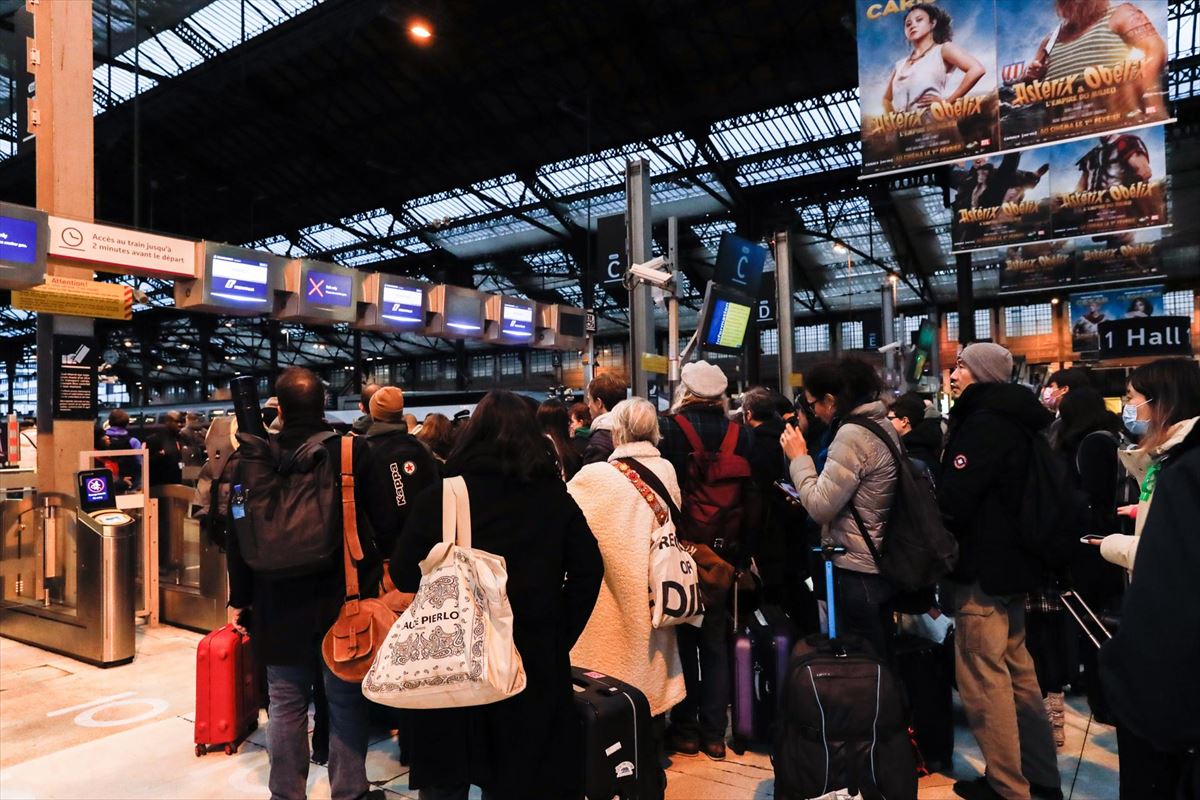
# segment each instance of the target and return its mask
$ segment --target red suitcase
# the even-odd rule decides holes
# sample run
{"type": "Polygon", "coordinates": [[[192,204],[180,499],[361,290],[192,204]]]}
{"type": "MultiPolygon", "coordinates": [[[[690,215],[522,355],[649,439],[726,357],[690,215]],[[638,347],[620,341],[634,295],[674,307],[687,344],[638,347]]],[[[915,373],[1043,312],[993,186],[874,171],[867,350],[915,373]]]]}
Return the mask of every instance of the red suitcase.
{"type": "Polygon", "coordinates": [[[243,740],[257,728],[259,705],[255,666],[248,636],[237,633],[231,625],[226,625],[205,636],[198,645],[197,655],[195,728],[195,752],[198,757],[209,751],[222,748],[227,755],[235,753],[243,740]]]}

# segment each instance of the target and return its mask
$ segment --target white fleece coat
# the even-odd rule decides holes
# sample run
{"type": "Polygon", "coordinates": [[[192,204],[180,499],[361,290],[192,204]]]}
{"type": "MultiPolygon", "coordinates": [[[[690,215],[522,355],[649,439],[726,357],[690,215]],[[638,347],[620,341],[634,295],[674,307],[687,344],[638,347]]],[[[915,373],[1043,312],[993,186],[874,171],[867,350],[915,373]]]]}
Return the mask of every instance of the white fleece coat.
{"type": "MultiPolygon", "coordinates": [[[[657,527],[652,509],[626,476],[608,462],[585,465],[568,484],[568,491],[581,508],[598,543],[605,567],[604,581],[588,624],[571,653],[571,664],[603,672],[640,689],[648,699],[652,716],[668,711],[685,697],[686,693],[674,628],[654,629],[651,625],[648,582],[651,534],[657,527]]],[[[674,469],[649,442],[640,442],[616,447],[610,459],[634,457],[661,480],[678,507],[680,493],[674,469]]]]}

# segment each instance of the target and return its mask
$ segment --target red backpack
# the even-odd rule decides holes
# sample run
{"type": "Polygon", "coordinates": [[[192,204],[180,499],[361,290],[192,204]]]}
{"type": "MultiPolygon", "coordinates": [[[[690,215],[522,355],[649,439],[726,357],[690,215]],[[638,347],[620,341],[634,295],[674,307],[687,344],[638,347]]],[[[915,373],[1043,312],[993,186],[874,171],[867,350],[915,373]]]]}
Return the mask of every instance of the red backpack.
{"type": "Polygon", "coordinates": [[[706,451],[695,427],[680,413],[674,419],[691,447],[682,488],[682,517],[678,532],[680,540],[707,545],[727,560],[735,554],[741,537],[744,514],[744,484],[751,475],[748,459],[734,453],[741,430],[740,425],[730,422],[718,451],[706,451]]]}

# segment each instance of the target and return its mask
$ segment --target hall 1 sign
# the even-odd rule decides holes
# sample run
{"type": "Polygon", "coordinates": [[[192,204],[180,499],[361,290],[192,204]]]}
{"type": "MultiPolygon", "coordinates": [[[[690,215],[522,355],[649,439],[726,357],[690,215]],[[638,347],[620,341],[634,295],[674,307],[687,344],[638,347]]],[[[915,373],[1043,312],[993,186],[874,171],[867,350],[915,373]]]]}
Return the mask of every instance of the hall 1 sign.
{"type": "Polygon", "coordinates": [[[1098,327],[1100,344],[1099,355],[1101,359],[1192,354],[1191,333],[1191,318],[1186,316],[1158,316],[1116,320],[1100,323],[1098,327]]]}

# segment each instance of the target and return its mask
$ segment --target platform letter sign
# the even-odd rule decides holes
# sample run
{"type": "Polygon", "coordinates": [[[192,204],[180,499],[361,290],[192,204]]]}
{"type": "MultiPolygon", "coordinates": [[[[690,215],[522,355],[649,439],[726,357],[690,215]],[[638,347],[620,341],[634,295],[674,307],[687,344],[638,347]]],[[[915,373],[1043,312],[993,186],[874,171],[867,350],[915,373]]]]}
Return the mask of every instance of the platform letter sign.
{"type": "Polygon", "coordinates": [[[1184,316],[1165,316],[1124,319],[1099,323],[1100,358],[1105,359],[1133,357],[1154,357],[1174,355],[1191,355],[1191,318],[1184,316]]]}
{"type": "Polygon", "coordinates": [[[596,262],[601,268],[601,283],[607,286],[622,284],[628,266],[626,257],[625,224],[623,215],[618,214],[598,218],[596,230],[596,262]]]}

